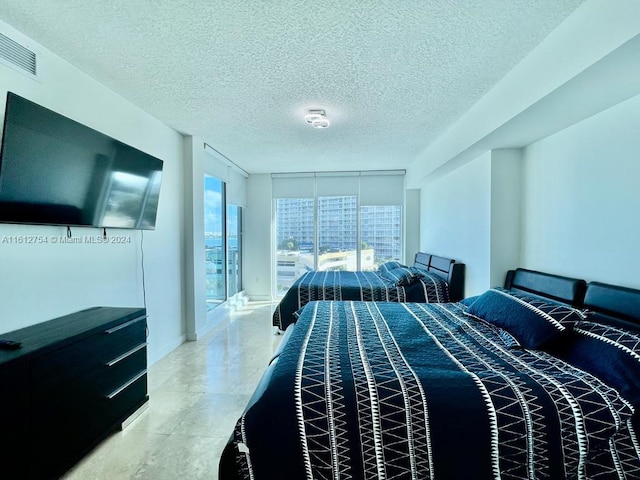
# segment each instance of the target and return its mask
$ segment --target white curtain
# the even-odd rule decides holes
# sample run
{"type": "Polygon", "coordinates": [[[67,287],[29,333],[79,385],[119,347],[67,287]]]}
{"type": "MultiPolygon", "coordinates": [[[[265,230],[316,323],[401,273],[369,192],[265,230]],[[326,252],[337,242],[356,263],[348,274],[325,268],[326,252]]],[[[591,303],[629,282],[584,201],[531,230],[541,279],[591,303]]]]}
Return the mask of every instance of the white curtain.
{"type": "Polygon", "coordinates": [[[277,174],[272,174],[272,192],[273,198],[312,198],[316,196],[326,196],[359,195],[361,205],[402,205],[404,201],[405,170],[395,170],[393,171],[352,172],[332,172],[277,174]]]}

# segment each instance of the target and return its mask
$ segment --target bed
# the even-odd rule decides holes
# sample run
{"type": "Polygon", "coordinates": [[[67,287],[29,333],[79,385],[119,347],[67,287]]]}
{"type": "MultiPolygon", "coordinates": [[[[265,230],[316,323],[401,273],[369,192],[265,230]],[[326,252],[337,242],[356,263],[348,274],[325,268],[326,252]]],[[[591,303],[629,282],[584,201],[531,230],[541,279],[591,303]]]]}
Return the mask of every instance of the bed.
{"type": "Polygon", "coordinates": [[[414,264],[410,267],[394,262],[387,262],[376,271],[309,271],[298,278],[285,294],[277,306],[273,314],[273,324],[279,331],[283,331],[296,320],[297,312],[309,302],[316,300],[349,300],[440,303],[463,299],[464,287],[464,265],[452,259],[426,253],[420,252],[415,257],[414,264]]]}
{"type": "Polygon", "coordinates": [[[567,278],[517,269],[506,278],[509,289],[492,289],[476,298],[457,303],[433,304],[348,301],[310,302],[287,332],[286,342],[270,364],[229,440],[220,462],[219,479],[322,479],[327,478],[460,479],[587,478],[591,479],[640,478],[636,409],[640,399],[640,291],[567,278]],[[529,327],[522,333],[517,327],[524,322],[529,327]]]}

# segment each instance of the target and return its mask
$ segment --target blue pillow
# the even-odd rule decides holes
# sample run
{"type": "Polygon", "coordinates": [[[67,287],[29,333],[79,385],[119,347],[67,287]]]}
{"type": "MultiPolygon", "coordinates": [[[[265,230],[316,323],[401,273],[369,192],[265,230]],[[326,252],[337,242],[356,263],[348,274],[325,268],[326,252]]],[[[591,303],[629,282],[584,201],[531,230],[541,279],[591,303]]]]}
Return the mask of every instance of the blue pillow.
{"type": "Polygon", "coordinates": [[[475,296],[467,297],[461,300],[458,302],[468,307],[469,306],[475,302],[479,297],[478,295],[475,296]]]}
{"type": "Polygon", "coordinates": [[[469,307],[466,313],[502,328],[511,334],[523,348],[538,349],[544,345],[556,340],[567,330],[567,326],[571,326],[584,318],[582,314],[568,305],[556,302],[532,295],[524,294],[520,292],[507,291],[499,288],[494,288],[479,296],[469,307]]]}
{"type": "Polygon", "coordinates": [[[418,279],[418,277],[415,277],[411,271],[408,267],[399,267],[397,268],[388,270],[380,272],[379,273],[382,277],[393,282],[394,285],[401,286],[405,286],[409,285],[418,279]]]}
{"type": "Polygon", "coordinates": [[[623,328],[604,325],[587,320],[577,323],[572,332],[562,341],[550,346],[549,352],[561,359],[580,369],[590,373],[617,391],[625,398],[635,405],[640,404],[640,333],[627,330],[623,328]]]}
{"type": "Polygon", "coordinates": [[[431,274],[427,271],[414,266],[409,266],[408,268],[416,278],[423,278],[431,276],[431,274]]]}
{"type": "Polygon", "coordinates": [[[407,268],[406,266],[396,261],[391,261],[381,264],[378,268],[378,272],[383,273],[387,272],[387,271],[402,267],[407,268]]]}
{"type": "Polygon", "coordinates": [[[567,329],[571,329],[575,324],[585,319],[585,315],[583,311],[574,308],[568,304],[556,301],[540,296],[516,290],[507,290],[498,287],[494,290],[499,290],[525,302],[532,308],[539,310],[545,314],[548,315],[567,329]]]}

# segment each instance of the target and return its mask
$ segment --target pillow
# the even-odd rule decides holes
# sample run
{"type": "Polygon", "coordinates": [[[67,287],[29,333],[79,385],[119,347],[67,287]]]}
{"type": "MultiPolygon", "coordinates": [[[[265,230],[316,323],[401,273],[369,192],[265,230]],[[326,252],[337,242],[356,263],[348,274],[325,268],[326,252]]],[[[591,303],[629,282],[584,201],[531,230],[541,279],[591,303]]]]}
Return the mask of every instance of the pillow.
{"type": "Polygon", "coordinates": [[[380,276],[384,278],[393,282],[397,286],[407,286],[416,281],[418,277],[415,277],[411,271],[408,267],[400,267],[389,270],[379,272],[380,276]]]}
{"type": "Polygon", "coordinates": [[[378,269],[378,272],[383,273],[400,267],[407,268],[406,266],[396,261],[390,261],[380,265],[378,269]]]}
{"type": "Polygon", "coordinates": [[[530,349],[539,349],[544,345],[557,340],[568,327],[583,319],[582,314],[568,305],[563,304],[532,295],[495,288],[479,296],[469,307],[466,313],[486,321],[504,329],[511,334],[522,347],[530,349]]]}
{"type": "Polygon", "coordinates": [[[564,328],[569,329],[579,322],[585,320],[585,313],[578,309],[574,308],[568,304],[557,301],[530,293],[516,290],[507,290],[499,287],[494,289],[510,295],[527,303],[532,307],[541,311],[560,323],[564,328]]]}
{"type": "Polygon", "coordinates": [[[585,320],[577,323],[572,332],[562,341],[552,345],[549,350],[551,354],[582,370],[589,372],[617,391],[625,398],[636,405],[640,404],[640,333],[627,330],[623,328],[604,325],[585,320]]]}
{"type": "Polygon", "coordinates": [[[409,269],[416,278],[424,278],[431,275],[430,273],[424,270],[414,266],[408,266],[409,269]]]}
{"type": "Polygon", "coordinates": [[[469,306],[473,304],[479,297],[480,296],[472,296],[470,297],[466,297],[458,302],[468,307],[469,306]]]}

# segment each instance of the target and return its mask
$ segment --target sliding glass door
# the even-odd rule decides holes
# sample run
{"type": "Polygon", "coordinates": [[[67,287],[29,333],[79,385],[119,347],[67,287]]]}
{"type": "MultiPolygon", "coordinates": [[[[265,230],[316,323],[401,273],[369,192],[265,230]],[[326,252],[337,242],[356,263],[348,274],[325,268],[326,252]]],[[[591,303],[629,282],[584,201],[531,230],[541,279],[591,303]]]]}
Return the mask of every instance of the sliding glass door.
{"type": "Polygon", "coordinates": [[[226,183],[210,175],[205,175],[204,183],[205,245],[206,279],[206,299],[208,311],[241,291],[242,287],[242,207],[226,203],[226,183]]]}
{"type": "Polygon", "coordinates": [[[204,182],[205,240],[206,282],[206,293],[207,311],[226,300],[225,252],[225,210],[224,203],[225,183],[214,177],[205,174],[204,182]]]}

